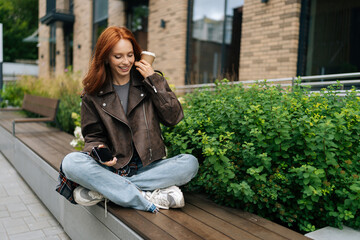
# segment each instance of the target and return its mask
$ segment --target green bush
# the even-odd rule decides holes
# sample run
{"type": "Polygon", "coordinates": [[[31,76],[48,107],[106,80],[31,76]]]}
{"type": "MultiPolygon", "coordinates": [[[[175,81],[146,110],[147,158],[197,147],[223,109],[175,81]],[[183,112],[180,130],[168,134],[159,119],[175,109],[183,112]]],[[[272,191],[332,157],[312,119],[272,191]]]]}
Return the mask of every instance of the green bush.
{"type": "Polygon", "coordinates": [[[2,107],[2,108],[10,106],[15,107],[21,107],[24,94],[25,90],[20,85],[15,82],[10,82],[12,83],[8,83],[4,84],[3,88],[0,95],[2,99],[2,100],[0,103],[0,107],[2,107]]]}
{"type": "Polygon", "coordinates": [[[56,118],[59,125],[62,130],[71,134],[73,134],[75,127],[75,125],[74,121],[72,117],[72,113],[80,113],[80,105],[81,99],[79,95],[62,95],[60,99],[59,107],[56,118]]]}
{"type": "Polygon", "coordinates": [[[168,147],[168,155],[171,156],[182,153],[193,153],[201,163],[197,177],[186,186],[190,190],[203,191],[210,195],[216,202],[234,207],[243,209],[302,232],[308,232],[328,225],[342,228],[342,224],[356,228],[360,228],[360,183],[359,176],[360,162],[360,100],[352,89],[345,97],[337,97],[335,89],[325,92],[311,94],[297,85],[291,91],[266,84],[258,84],[246,89],[241,85],[230,85],[218,83],[213,91],[203,90],[185,96],[184,110],[185,118],[177,126],[170,128],[163,127],[165,142],[168,147]]]}
{"type": "MultiPolygon", "coordinates": [[[[58,125],[62,130],[72,134],[75,128],[74,121],[71,116],[73,112],[80,113],[80,101],[81,103],[80,93],[82,88],[81,83],[81,78],[80,73],[74,73],[70,71],[54,78],[39,78],[28,76],[24,76],[15,83],[6,84],[1,94],[3,100],[1,103],[1,107],[12,106],[21,106],[24,94],[27,93],[33,95],[60,99],[59,107],[56,118],[58,125]]],[[[34,116],[34,114],[28,113],[26,114],[30,116],[34,116]]]]}

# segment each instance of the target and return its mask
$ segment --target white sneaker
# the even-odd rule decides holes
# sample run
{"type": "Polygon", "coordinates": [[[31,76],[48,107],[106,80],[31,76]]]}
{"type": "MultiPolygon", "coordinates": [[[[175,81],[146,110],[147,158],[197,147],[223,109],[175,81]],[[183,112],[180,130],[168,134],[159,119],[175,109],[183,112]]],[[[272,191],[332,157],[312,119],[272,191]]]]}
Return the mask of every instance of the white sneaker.
{"type": "Polygon", "coordinates": [[[145,192],[145,198],[149,201],[153,203],[156,207],[164,209],[175,208],[181,208],[185,206],[185,202],[184,199],[183,194],[180,189],[176,186],[172,186],[167,188],[161,189],[157,189],[152,192],[145,192]]]}
{"type": "Polygon", "coordinates": [[[95,205],[100,202],[105,200],[104,196],[101,194],[95,191],[92,191],[81,186],[79,186],[73,191],[74,201],[80,205],[87,206],[91,206],[95,205]]]}

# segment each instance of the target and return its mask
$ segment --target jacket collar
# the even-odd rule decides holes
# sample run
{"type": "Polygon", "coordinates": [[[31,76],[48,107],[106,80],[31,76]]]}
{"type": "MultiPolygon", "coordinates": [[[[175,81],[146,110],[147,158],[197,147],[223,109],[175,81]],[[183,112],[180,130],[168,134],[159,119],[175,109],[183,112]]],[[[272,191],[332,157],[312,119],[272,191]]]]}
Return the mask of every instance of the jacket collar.
{"type": "Polygon", "coordinates": [[[112,83],[111,78],[107,79],[106,83],[103,85],[97,94],[98,97],[102,98],[104,103],[111,104],[105,109],[111,114],[125,122],[127,122],[127,117],[125,116],[130,114],[133,109],[146,97],[146,93],[144,90],[143,84],[142,82],[143,78],[139,72],[135,70],[131,70],[131,74],[129,92],[127,113],[125,113],[121,105],[120,100],[115,91],[112,83]]]}
{"type": "MultiPolygon", "coordinates": [[[[103,85],[100,89],[97,94],[97,96],[101,97],[102,96],[112,92],[115,92],[112,81],[110,73],[109,71],[109,77],[108,77],[103,85]]],[[[132,87],[136,87],[143,86],[142,79],[143,81],[143,78],[139,72],[133,68],[130,73],[131,74],[130,79],[130,90],[132,87]]]]}

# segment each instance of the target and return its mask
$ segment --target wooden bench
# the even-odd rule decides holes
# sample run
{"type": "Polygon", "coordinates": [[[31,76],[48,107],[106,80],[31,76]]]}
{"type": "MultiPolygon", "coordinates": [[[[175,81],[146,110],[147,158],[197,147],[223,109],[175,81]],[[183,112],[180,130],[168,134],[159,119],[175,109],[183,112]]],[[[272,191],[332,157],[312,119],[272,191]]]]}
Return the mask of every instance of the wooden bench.
{"type": "Polygon", "coordinates": [[[41,122],[56,122],[56,115],[59,103],[59,99],[48,98],[26,94],[25,94],[23,99],[22,108],[18,108],[0,109],[3,111],[25,110],[42,116],[43,117],[31,118],[24,118],[14,119],[12,123],[12,134],[15,135],[15,124],[18,123],[41,122]]]}
{"type": "Polygon", "coordinates": [[[157,214],[121,207],[111,203],[108,207],[109,214],[105,219],[103,203],[90,207],[85,207],[71,204],[56,192],[57,174],[61,162],[64,156],[73,150],[69,143],[73,139],[72,135],[62,132],[57,129],[46,126],[41,123],[32,123],[19,126],[19,131],[15,136],[11,135],[11,126],[12,118],[17,118],[13,113],[0,113],[0,149],[57,219],[71,239],[187,239],[309,239],[303,235],[258,216],[241,210],[217,205],[203,195],[191,193],[185,193],[185,207],[181,209],[162,210],[157,214]]]}

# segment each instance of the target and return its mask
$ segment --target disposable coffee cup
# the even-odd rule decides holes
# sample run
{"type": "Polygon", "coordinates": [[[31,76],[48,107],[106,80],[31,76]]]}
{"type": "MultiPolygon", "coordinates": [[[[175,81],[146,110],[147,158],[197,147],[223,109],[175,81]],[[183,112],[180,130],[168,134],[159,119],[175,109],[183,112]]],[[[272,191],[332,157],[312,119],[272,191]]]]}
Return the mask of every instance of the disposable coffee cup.
{"type": "Polygon", "coordinates": [[[147,51],[142,51],[141,54],[141,59],[145,60],[146,61],[147,61],[151,66],[154,61],[156,56],[154,53],[147,51]]]}

